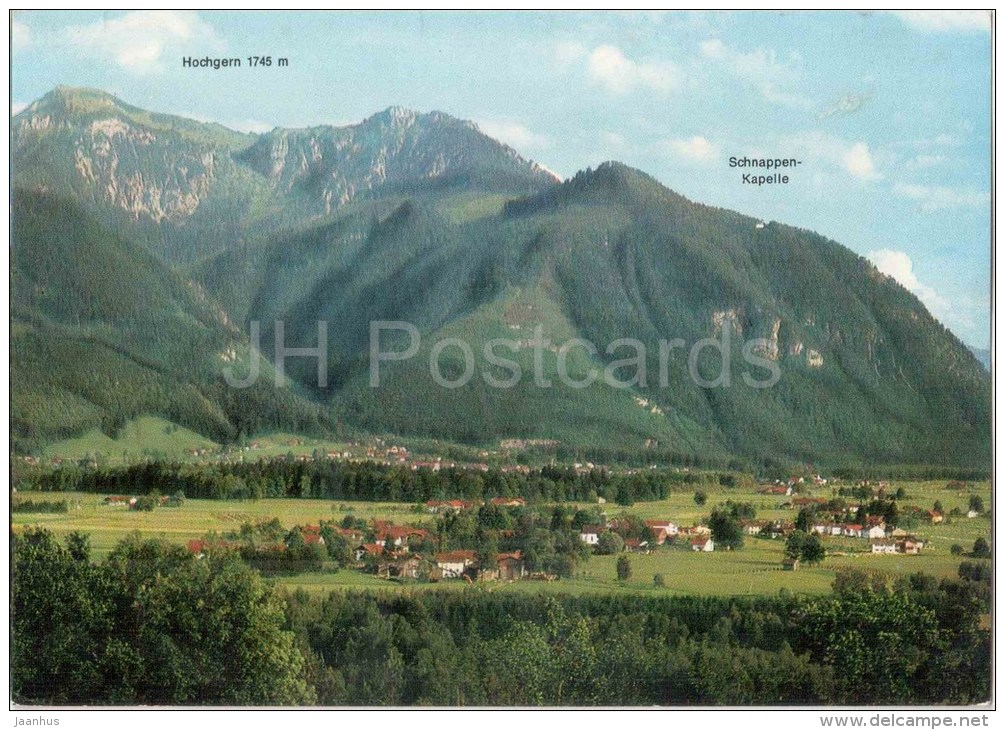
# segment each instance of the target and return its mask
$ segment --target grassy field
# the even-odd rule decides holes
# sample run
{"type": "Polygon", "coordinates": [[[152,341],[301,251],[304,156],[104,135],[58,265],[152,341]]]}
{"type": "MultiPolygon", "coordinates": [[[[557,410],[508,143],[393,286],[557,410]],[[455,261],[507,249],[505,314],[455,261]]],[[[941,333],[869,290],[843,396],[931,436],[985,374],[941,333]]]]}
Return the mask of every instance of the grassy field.
{"type": "Polygon", "coordinates": [[[182,459],[190,449],[217,449],[218,445],[194,432],[161,418],[145,416],[128,421],[119,434],[114,439],[94,428],[80,436],[57,442],[45,448],[44,457],[76,460],[97,456],[110,461],[119,461],[130,458],[143,458],[182,459]]]}
{"type": "MultiPolygon", "coordinates": [[[[616,581],[615,556],[594,556],[580,566],[574,578],[550,582],[528,581],[470,586],[461,581],[445,581],[438,584],[399,584],[348,570],[327,574],[309,574],[274,578],[281,586],[317,591],[368,587],[409,591],[430,589],[579,593],[635,591],[709,595],[772,595],[784,588],[794,593],[817,594],[829,592],[836,570],[850,566],[899,576],[920,571],[940,577],[954,576],[963,557],[951,556],[950,547],[957,543],[969,551],[977,537],[990,538],[990,519],[961,517],[941,525],[922,524],[910,530],[926,541],[922,555],[871,555],[866,541],[848,538],[824,538],[830,554],[822,565],[792,572],[781,570],[784,542],[747,537],[743,550],[696,553],[680,548],[663,548],[649,555],[631,555],[633,576],[623,584],[616,581]],[[656,573],[664,576],[664,588],[653,585],[656,573]]],[[[386,519],[398,523],[431,523],[434,518],[410,504],[287,499],[248,501],[186,500],[182,507],[140,512],[104,506],[100,495],[17,493],[15,499],[67,499],[72,509],[66,514],[13,514],[14,530],[38,524],[61,536],[73,531],[89,533],[95,559],[104,557],[119,540],[136,530],[145,537],[158,537],[182,544],[212,531],[224,532],[238,528],[243,522],[278,518],[285,527],[354,515],[367,519],[386,519]]],[[[728,499],[754,502],[760,519],[794,519],[794,512],[777,508],[783,498],[767,497],[749,491],[720,489],[709,492],[708,504],[698,508],[691,493],[674,494],[664,501],[637,503],[626,511],[648,518],[668,518],[686,526],[706,517],[714,506],[728,499]]],[[[943,482],[902,482],[908,496],[901,502],[929,508],[939,499],[947,512],[957,506],[965,512],[971,494],[979,494],[990,507],[990,484],[971,485],[970,492],[947,491],[943,482]]],[[[621,510],[617,506],[607,505],[609,515],[621,510]]]]}
{"type": "Polygon", "coordinates": [[[341,451],[347,448],[342,442],[312,438],[296,434],[278,433],[263,435],[252,440],[247,447],[233,447],[227,452],[218,444],[192,431],[159,417],[143,416],[128,421],[114,439],[95,428],[80,436],[53,443],[43,451],[44,459],[79,460],[92,457],[104,464],[114,465],[130,461],[153,458],[163,460],[204,461],[207,455],[193,456],[192,450],[208,450],[208,455],[238,453],[253,459],[278,457],[290,454],[311,454],[315,451],[341,451]]]}

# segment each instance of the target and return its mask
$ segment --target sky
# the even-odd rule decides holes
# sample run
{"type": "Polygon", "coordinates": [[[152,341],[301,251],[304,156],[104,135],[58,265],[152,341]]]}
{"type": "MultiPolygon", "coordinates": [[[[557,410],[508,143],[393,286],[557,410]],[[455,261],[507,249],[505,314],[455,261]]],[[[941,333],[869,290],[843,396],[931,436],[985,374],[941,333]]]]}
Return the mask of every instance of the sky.
{"type": "Polygon", "coordinates": [[[11,22],[12,113],[59,85],[101,88],[134,105],[255,132],[281,127],[352,124],[393,104],[473,120],[484,131],[565,178],[607,160],[618,160],[643,170],[692,200],[814,230],[863,255],[916,294],[937,318],[968,344],[987,348],[990,340],[991,194],[991,21],[986,11],[852,12],[637,12],[633,13],[357,12],[18,11],[11,22]],[[787,185],[744,185],[741,170],[729,166],[730,157],[798,158],[787,185]],[[244,58],[241,69],[192,69],[181,66],[183,57],[244,58]],[[249,67],[248,56],[273,56],[272,67],[249,67]]]}

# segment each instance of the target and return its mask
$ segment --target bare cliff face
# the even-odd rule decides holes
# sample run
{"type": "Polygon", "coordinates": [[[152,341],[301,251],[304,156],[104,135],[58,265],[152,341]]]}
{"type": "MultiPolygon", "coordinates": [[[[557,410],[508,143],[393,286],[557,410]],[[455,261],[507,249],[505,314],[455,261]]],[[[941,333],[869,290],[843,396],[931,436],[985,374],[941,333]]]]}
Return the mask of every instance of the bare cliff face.
{"type": "MultiPolygon", "coordinates": [[[[67,195],[92,205],[120,211],[132,219],[161,223],[181,223],[195,213],[219,177],[221,158],[225,161],[229,154],[218,130],[198,135],[198,123],[150,113],[124,105],[107,94],[59,88],[31,105],[13,119],[14,174],[16,183],[67,195]]],[[[232,132],[231,144],[243,136],[232,132]]]]}
{"type": "Polygon", "coordinates": [[[192,215],[209,189],[215,173],[216,153],[210,149],[185,150],[173,155],[152,132],[134,127],[116,118],[93,121],[77,138],[74,150],[75,170],[82,182],[89,185],[107,203],[125,211],[135,218],[146,217],[156,222],[177,221],[192,215]],[[163,165],[172,168],[172,175],[159,175],[154,171],[163,165]]]}
{"type": "MultiPolygon", "coordinates": [[[[147,240],[165,240],[169,248],[191,248],[201,239],[206,246],[227,247],[244,239],[249,218],[266,231],[280,226],[279,220],[310,219],[329,215],[362,195],[410,194],[422,188],[471,188],[520,194],[537,192],[557,181],[552,174],[477,130],[476,126],[441,113],[422,114],[394,106],[353,126],[279,129],[258,137],[179,117],[153,113],[128,105],[105,92],[60,87],[28,107],[11,120],[15,184],[20,187],[58,194],[80,202],[105,221],[133,223],[155,233],[147,240]],[[184,244],[171,243],[178,234],[186,237],[184,244]]],[[[193,257],[213,252],[205,249],[188,253],[193,257]]]]}
{"type": "Polygon", "coordinates": [[[406,189],[422,184],[469,184],[511,191],[534,192],[558,181],[555,177],[536,164],[521,157],[513,150],[482,134],[475,125],[438,112],[423,114],[398,107],[392,107],[355,125],[340,127],[325,126],[306,129],[277,129],[261,137],[237,158],[268,179],[283,193],[303,193],[313,207],[320,207],[325,215],[363,194],[386,189],[406,189]]]}

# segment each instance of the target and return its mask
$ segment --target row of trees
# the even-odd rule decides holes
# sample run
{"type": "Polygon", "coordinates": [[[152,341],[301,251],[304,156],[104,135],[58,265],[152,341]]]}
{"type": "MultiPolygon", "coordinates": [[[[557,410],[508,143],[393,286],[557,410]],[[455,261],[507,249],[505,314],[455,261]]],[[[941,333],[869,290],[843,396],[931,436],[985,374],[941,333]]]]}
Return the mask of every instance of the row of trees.
{"type": "Polygon", "coordinates": [[[190,498],[245,499],[280,497],[419,502],[445,498],[484,499],[499,496],[519,496],[531,500],[563,501],[572,500],[596,502],[600,497],[627,507],[635,501],[664,500],[671,491],[688,491],[694,483],[731,483],[727,474],[694,475],[668,470],[649,470],[632,473],[614,474],[600,468],[583,473],[569,467],[546,467],[525,472],[448,467],[437,470],[371,462],[353,462],[320,458],[304,462],[290,456],[245,463],[196,464],[153,462],[115,467],[67,465],[52,469],[22,467],[18,476],[20,488],[47,491],[78,491],[104,493],[148,493],[173,494],[180,491],[190,498]]]}

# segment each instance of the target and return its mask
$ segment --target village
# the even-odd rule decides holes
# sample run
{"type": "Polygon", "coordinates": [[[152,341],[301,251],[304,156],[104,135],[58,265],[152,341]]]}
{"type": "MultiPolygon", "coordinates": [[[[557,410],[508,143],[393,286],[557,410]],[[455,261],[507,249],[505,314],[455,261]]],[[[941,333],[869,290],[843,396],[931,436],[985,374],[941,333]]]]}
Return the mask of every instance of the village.
{"type": "MultiPolygon", "coordinates": [[[[874,498],[870,503],[852,504],[841,498],[800,496],[827,483],[821,478],[794,477],[789,481],[762,485],[757,494],[778,498],[775,509],[793,512],[792,519],[755,519],[753,505],[726,501],[725,512],[713,510],[709,518],[685,521],[666,518],[642,518],[622,508],[610,515],[604,502],[587,508],[557,505],[529,505],[523,497],[496,497],[486,500],[440,499],[413,506],[413,513],[425,516],[405,525],[377,517],[368,521],[352,517],[283,529],[276,521],[242,525],[241,530],[189,541],[188,550],[200,557],[222,550],[234,550],[262,568],[266,557],[277,571],[324,571],[334,566],[386,579],[427,581],[513,581],[527,579],[552,581],[573,574],[576,565],[593,555],[632,554],[653,555],[660,551],[684,551],[696,553],[742,550],[742,536],[755,540],[790,541],[796,533],[822,538],[827,554],[919,555],[926,543],[909,530],[887,521],[893,501],[883,499],[882,487],[857,485],[860,494],[874,498]]],[[[913,526],[920,519],[934,525],[943,522],[943,515],[933,510],[904,507],[896,520],[913,526]]],[[[106,497],[109,506],[137,505],[137,498],[106,497]]],[[[778,568],[796,570],[800,560],[787,553],[778,568]]]]}

